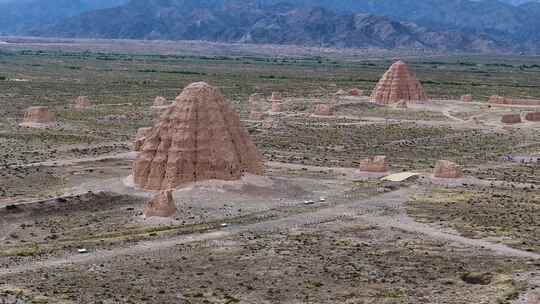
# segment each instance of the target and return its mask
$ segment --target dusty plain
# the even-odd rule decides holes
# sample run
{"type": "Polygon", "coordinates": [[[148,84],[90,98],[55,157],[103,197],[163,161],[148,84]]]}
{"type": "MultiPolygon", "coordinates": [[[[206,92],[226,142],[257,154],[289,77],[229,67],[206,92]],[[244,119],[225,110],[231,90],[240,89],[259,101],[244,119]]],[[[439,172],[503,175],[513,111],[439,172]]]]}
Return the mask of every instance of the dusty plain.
{"type": "Polygon", "coordinates": [[[369,93],[398,54],[371,50],[353,52],[222,45],[93,41],[38,41],[11,37],[13,43],[0,44],[0,303],[487,303],[540,304],[540,164],[540,121],[506,125],[500,122],[502,114],[540,112],[540,106],[499,106],[486,103],[490,95],[540,99],[540,57],[419,54],[402,54],[433,101],[403,109],[377,106],[364,97],[334,96],[335,91],[358,88],[369,93]],[[187,185],[174,193],[179,215],[171,219],[144,219],[141,211],[153,194],[128,186],[134,155],[131,146],[138,128],[152,126],[157,114],[151,107],[157,95],[173,100],[188,83],[203,80],[219,87],[238,112],[266,161],[265,177],[247,176],[240,182],[211,182],[187,185]],[[410,170],[420,175],[404,182],[385,182],[356,170],[362,158],[386,154],[392,173],[410,170]],[[248,98],[255,92],[269,97],[273,91],[283,92],[285,112],[267,113],[264,120],[249,120],[248,98]],[[26,107],[44,105],[56,114],[57,124],[49,128],[36,129],[20,127],[26,107]],[[456,180],[436,179],[430,175],[436,162],[444,158],[462,165],[466,178],[456,180]],[[312,116],[317,104],[333,102],[334,115],[328,117],[312,116]],[[95,107],[77,112],[70,107],[78,96],[87,96],[95,107]],[[474,102],[458,101],[464,94],[472,94],[474,102]]]}

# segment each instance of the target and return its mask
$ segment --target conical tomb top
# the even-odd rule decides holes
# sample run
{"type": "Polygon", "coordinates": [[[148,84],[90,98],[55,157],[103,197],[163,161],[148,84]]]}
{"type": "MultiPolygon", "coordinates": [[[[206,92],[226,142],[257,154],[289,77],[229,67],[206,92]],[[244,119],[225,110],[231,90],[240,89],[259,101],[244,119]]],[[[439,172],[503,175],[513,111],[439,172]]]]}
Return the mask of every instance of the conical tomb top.
{"type": "Polygon", "coordinates": [[[400,60],[395,62],[383,76],[376,86],[371,96],[371,101],[384,105],[396,103],[402,101],[413,103],[427,101],[428,99],[421,84],[403,61],[400,60]]]}
{"type": "Polygon", "coordinates": [[[164,112],[159,121],[153,128],[146,137],[140,153],[134,165],[134,181],[137,186],[149,190],[163,190],[176,188],[186,183],[213,179],[222,180],[236,180],[241,178],[244,173],[263,175],[263,164],[262,159],[247,131],[241,124],[239,116],[229,105],[218,89],[203,82],[190,84],[176,99],[175,104],[164,112]]]}

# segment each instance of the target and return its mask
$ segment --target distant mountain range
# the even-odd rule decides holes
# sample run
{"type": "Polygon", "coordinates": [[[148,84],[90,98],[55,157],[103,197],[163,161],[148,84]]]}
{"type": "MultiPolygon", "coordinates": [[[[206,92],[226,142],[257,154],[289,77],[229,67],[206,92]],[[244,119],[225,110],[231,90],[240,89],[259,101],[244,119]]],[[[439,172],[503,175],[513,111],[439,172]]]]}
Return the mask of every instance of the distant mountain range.
{"type": "Polygon", "coordinates": [[[65,37],[200,40],[227,42],[291,44],[311,46],[407,48],[449,51],[485,52],[540,52],[540,2],[531,2],[522,4],[520,0],[508,0],[504,2],[493,0],[317,0],[130,0],[33,0],[0,4],[0,33],[65,37]]]}

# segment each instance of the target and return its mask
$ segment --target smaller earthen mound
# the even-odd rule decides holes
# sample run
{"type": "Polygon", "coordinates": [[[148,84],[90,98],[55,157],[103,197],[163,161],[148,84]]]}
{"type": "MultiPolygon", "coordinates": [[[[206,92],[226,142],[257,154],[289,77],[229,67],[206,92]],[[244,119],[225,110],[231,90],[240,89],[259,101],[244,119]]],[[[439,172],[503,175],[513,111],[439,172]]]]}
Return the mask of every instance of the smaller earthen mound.
{"type": "Polygon", "coordinates": [[[161,217],[168,218],[173,216],[177,213],[177,209],[172,194],[172,190],[167,190],[161,192],[157,195],[150,201],[147,204],[144,210],[144,214],[146,218],[153,217],[161,217]]]}
{"type": "Polygon", "coordinates": [[[535,122],[540,121],[540,112],[530,112],[525,115],[525,119],[528,121],[532,121],[535,122]]]}
{"type": "Polygon", "coordinates": [[[42,106],[35,106],[27,109],[26,113],[25,113],[23,121],[20,126],[31,127],[43,127],[53,125],[55,122],[55,115],[49,111],[48,107],[42,106]]]}
{"type": "Polygon", "coordinates": [[[140,152],[141,151],[147,136],[150,134],[153,128],[151,127],[145,127],[143,128],[139,128],[136,135],[135,140],[133,144],[134,148],[134,151],[140,152]]]}
{"type": "Polygon", "coordinates": [[[376,156],[369,158],[365,159],[360,162],[359,170],[363,172],[372,172],[379,173],[388,172],[389,168],[387,163],[386,156],[376,156]]]}
{"type": "Polygon", "coordinates": [[[85,96],[79,96],[75,101],[73,105],[73,109],[78,110],[85,110],[93,107],[93,103],[85,96]]]}
{"type": "Polygon", "coordinates": [[[283,103],[279,102],[272,102],[272,104],[271,111],[275,113],[280,113],[285,111],[284,107],[285,108],[283,103]]]}
{"type": "Polygon", "coordinates": [[[465,95],[461,96],[461,101],[466,102],[472,102],[473,100],[473,96],[469,94],[467,95],[465,95]]]}
{"type": "Polygon", "coordinates": [[[507,99],[504,97],[496,95],[493,95],[489,97],[488,102],[494,104],[505,104],[507,103],[507,99]]]}
{"type": "Polygon", "coordinates": [[[445,160],[441,160],[437,162],[437,163],[434,170],[434,177],[441,178],[461,178],[464,176],[460,167],[455,163],[450,161],[445,160]]]}
{"type": "Polygon", "coordinates": [[[501,118],[501,122],[507,124],[517,124],[522,122],[521,115],[519,114],[506,114],[501,118]]]}
{"type": "Polygon", "coordinates": [[[273,92],[271,96],[271,97],[270,101],[275,102],[273,101],[281,102],[283,99],[283,97],[281,93],[279,92],[273,92]]]}
{"type": "Polygon", "coordinates": [[[314,115],[321,116],[331,116],[333,115],[333,111],[331,106],[327,104],[318,104],[315,109],[314,114],[314,115]]]}
{"type": "Polygon", "coordinates": [[[153,105],[153,107],[166,107],[171,105],[167,100],[167,99],[161,96],[157,96],[154,100],[153,105]]]}
{"type": "Polygon", "coordinates": [[[262,120],[266,117],[265,113],[257,111],[251,111],[249,117],[250,120],[262,120]]]}
{"type": "Polygon", "coordinates": [[[357,88],[354,88],[350,90],[349,94],[352,96],[356,96],[356,97],[360,96],[364,96],[364,91],[357,88]]]}

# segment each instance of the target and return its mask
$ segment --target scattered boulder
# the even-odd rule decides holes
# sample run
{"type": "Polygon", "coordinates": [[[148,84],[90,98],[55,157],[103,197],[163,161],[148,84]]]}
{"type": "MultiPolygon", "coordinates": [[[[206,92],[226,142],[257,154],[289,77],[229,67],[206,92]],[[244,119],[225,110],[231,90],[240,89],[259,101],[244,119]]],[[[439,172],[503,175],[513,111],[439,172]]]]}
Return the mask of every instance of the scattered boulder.
{"type": "Polygon", "coordinates": [[[238,115],[225,100],[220,90],[201,81],[187,86],[177,98],[173,106],[167,109],[158,122],[151,133],[146,138],[134,165],[133,175],[135,184],[141,188],[148,190],[164,190],[173,189],[187,183],[208,180],[238,180],[246,173],[261,175],[265,172],[262,158],[247,131],[242,125],[238,115]]]}
{"type": "Polygon", "coordinates": [[[75,101],[72,107],[74,109],[79,111],[89,109],[93,107],[93,103],[85,96],[79,96],[75,101]]]}
{"type": "Polygon", "coordinates": [[[531,121],[535,122],[540,121],[540,112],[530,112],[525,115],[525,120],[530,121],[531,121]]]}
{"type": "Polygon", "coordinates": [[[461,96],[461,101],[466,102],[472,102],[473,100],[473,96],[469,94],[461,96]]]}
{"type": "Polygon", "coordinates": [[[22,123],[20,125],[24,127],[45,127],[49,126],[54,125],[56,120],[54,114],[49,111],[48,107],[44,106],[34,106],[27,109],[22,123]]]}
{"type": "Polygon", "coordinates": [[[437,163],[434,170],[434,176],[438,178],[448,178],[450,179],[461,178],[464,176],[460,167],[455,163],[450,161],[445,160],[441,160],[437,162],[437,163]]]}
{"type": "Polygon", "coordinates": [[[318,104],[315,109],[314,114],[314,115],[321,116],[331,116],[333,115],[333,111],[331,106],[327,104],[318,104]]]}
{"type": "Polygon", "coordinates": [[[350,90],[349,94],[352,96],[358,97],[359,96],[364,96],[364,91],[357,88],[354,88],[350,90]]]}
{"type": "Polygon", "coordinates": [[[168,190],[158,193],[153,199],[148,202],[144,209],[144,216],[148,218],[151,217],[161,217],[166,218],[173,217],[177,212],[177,208],[172,194],[172,190],[168,190]]]}
{"type": "Polygon", "coordinates": [[[388,172],[389,168],[387,163],[386,156],[374,156],[376,157],[372,157],[362,160],[360,163],[359,170],[363,172],[372,172],[379,173],[388,172]]]}
{"type": "Polygon", "coordinates": [[[521,115],[519,114],[505,114],[507,115],[503,115],[501,119],[501,122],[507,124],[517,124],[522,122],[521,115]]]}
{"type": "Polygon", "coordinates": [[[396,61],[383,76],[375,88],[370,98],[374,102],[384,105],[392,104],[403,100],[408,103],[411,102],[415,103],[427,101],[428,99],[421,84],[413,73],[409,71],[408,66],[402,61],[396,61]]]}

